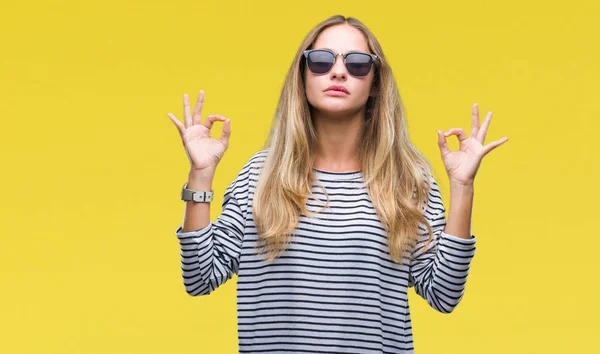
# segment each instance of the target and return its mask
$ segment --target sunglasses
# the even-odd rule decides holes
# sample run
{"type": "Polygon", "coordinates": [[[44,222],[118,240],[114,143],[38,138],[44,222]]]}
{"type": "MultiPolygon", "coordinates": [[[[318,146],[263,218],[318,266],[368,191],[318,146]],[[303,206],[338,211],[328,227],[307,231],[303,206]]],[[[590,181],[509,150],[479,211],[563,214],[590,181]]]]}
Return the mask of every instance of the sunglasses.
{"type": "Polygon", "coordinates": [[[373,54],[360,52],[340,53],[336,53],[332,51],[324,49],[316,49],[312,50],[306,50],[302,53],[306,59],[307,65],[310,71],[315,74],[327,74],[332,68],[338,55],[344,56],[344,63],[349,74],[355,77],[363,77],[368,75],[372,67],[374,62],[378,57],[373,54]]]}

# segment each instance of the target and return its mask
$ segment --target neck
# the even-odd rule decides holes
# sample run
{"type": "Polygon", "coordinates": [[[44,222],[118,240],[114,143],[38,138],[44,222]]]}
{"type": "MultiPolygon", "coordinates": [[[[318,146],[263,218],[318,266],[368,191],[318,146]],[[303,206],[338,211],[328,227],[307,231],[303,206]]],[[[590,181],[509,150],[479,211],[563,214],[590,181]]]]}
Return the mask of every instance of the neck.
{"type": "Polygon", "coordinates": [[[359,144],[364,125],[365,113],[363,108],[359,111],[350,115],[334,117],[315,110],[312,114],[314,124],[318,138],[317,143],[317,151],[315,159],[314,168],[336,172],[350,172],[357,171],[361,169],[358,153],[359,144]]]}

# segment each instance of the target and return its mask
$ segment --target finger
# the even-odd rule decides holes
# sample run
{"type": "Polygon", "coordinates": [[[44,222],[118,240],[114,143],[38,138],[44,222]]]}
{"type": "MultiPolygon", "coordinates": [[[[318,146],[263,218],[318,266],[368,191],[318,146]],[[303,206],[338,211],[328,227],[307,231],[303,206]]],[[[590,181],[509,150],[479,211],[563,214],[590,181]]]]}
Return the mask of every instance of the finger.
{"type": "Polygon", "coordinates": [[[470,136],[472,136],[476,137],[478,132],[480,128],[479,119],[478,104],[474,103],[472,107],[472,126],[470,136]]]}
{"type": "Polygon", "coordinates": [[[229,138],[231,133],[230,124],[230,119],[226,119],[224,122],[224,124],[221,135],[220,140],[222,144],[226,147],[230,146],[229,145],[229,138]]]}
{"type": "Polygon", "coordinates": [[[483,153],[484,156],[497,147],[501,145],[507,141],[508,139],[508,137],[504,137],[498,140],[494,141],[493,141],[488,144],[484,146],[483,153]]]}
{"type": "Polygon", "coordinates": [[[184,132],[185,132],[185,128],[184,126],[172,113],[168,113],[169,118],[171,119],[176,126],[181,136],[183,136],[184,132]]]}
{"type": "Polygon", "coordinates": [[[442,132],[441,130],[437,130],[438,134],[438,143],[442,156],[444,156],[449,153],[451,152],[447,144],[446,138],[442,132]]]}
{"type": "Polygon", "coordinates": [[[220,115],[209,115],[204,122],[204,126],[208,128],[210,130],[214,122],[218,120],[219,121],[225,121],[226,119],[226,118],[220,115]]]}
{"type": "Polygon", "coordinates": [[[451,135],[456,135],[460,142],[467,139],[468,138],[466,134],[462,128],[452,128],[445,133],[444,136],[447,137],[451,135]]]}
{"type": "Polygon", "coordinates": [[[192,122],[194,125],[202,123],[201,122],[201,115],[203,107],[204,99],[204,92],[205,91],[201,90],[200,91],[196,105],[194,111],[192,122]]]}
{"type": "Polygon", "coordinates": [[[193,125],[192,124],[192,119],[190,111],[189,98],[187,94],[184,94],[183,104],[184,112],[184,119],[185,127],[188,128],[193,125]]]}
{"type": "Polygon", "coordinates": [[[484,143],[487,133],[489,126],[493,114],[490,110],[486,116],[486,117],[476,137],[478,141],[482,144],[484,144],[484,143]]]}

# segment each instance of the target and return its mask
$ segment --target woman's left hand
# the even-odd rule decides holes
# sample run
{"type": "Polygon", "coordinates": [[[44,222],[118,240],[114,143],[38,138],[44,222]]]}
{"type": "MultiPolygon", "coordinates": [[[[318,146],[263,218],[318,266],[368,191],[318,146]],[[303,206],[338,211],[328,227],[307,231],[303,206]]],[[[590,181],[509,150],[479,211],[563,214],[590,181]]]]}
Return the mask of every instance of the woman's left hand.
{"type": "Polygon", "coordinates": [[[444,133],[438,129],[438,144],[440,148],[442,158],[451,183],[463,185],[473,185],[474,179],[482,159],[488,153],[508,140],[507,136],[483,146],[492,115],[492,111],[488,113],[483,123],[480,128],[479,121],[478,103],[474,103],[472,110],[472,121],[471,136],[468,138],[462,128],[453,128],[444,133]],[[460,147],[458,151],[451,151],[448,147],[446,138],[451,135],[456,135],[459,140],[460,147]]]}

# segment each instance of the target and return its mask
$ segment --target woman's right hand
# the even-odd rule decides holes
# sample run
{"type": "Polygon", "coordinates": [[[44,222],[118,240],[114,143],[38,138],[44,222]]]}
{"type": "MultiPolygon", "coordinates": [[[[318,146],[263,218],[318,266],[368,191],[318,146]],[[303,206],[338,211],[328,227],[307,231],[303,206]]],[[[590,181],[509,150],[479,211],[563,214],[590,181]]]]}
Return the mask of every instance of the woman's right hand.
{"type": "Polygon", "coordinates": [[[214,169],[222,158],[229,144],[230,128],[230,120],[220,115],[208,115],[204,122],[201,124],[201,116],[204,100],[204,91],[201,90],[194,111],[193,116],[190,112],[190,107],[188,95],[184,94],[183,104],[184,110],[184,126],[172,113],[168,113],[169,117],[177,127],[190,162],[192,171],[210,169],[214,169]],[[215,121],[220,121],[224,122],[220,139],[218,140],[211,138],[210,133],[210,129],[215,121]]]}

